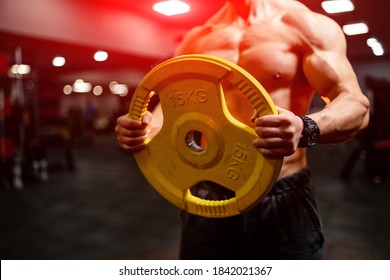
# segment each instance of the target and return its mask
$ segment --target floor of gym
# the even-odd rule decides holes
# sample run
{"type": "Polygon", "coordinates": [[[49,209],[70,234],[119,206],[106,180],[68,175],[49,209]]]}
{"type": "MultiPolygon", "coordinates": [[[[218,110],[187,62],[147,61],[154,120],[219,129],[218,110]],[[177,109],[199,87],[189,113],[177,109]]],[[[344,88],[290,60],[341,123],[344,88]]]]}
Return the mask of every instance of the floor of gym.
{"type": "MultiPolygon", "coordinates": [[[[0,259],[177,259],[178,255],[180,228],[178,210],[160,197],[147,183],[138,170],[132,158],[120,151],[112,134],[97,135],[92,145],[77,148],[75,152],[75,171],[62,170],[60,163],[61,159],[59,151],[49,150],[49,159],[50,169],[48,182],[25,182],[22,190],[8,189],[3,187],[0,191],[0,259]]],[[[339,175],[348,155],[357,147],[355,141],[346,144],[319,146],[310,151],[309,159],[323,220],[326,239],[325,248],[326,259],[390,259],[390,209],[388,201],[390,196],[390,181],[386,178],[373,182],[364,175],[364,152],[356,161],[348,180],[342,180],[339,175]]]]}

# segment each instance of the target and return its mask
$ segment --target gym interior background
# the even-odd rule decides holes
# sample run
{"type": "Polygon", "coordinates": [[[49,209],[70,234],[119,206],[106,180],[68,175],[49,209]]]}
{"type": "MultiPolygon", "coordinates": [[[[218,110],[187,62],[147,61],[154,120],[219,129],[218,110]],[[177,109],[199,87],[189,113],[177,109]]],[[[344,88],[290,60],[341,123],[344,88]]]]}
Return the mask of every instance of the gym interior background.
{"type": "MultiPolygon", "coordinates": [[[[124,153],[118,148],[113,130],[117,116],[127,112],[132,93],[140,80],[153,66],[171,56],[176,45],[191,27],[201,24],[224,4],[224,0],[185,0],[191,7],[190,13],[168,16],[156,13],[151,7],[157,0],[132,1],[122,0],[67,1],[53,0],[0,0],[0,126],[1,170],[0,193],[0,259],[177,259],[180,229],[178,210],[163,199],[151,188],[140,173],[132,157],[124,153]]],[[[367,33],[347,36],[348,56],[356,72],[363,91],[371,100],[371,120],[368,130],[352,141],[339,145],[320,145],[309,151],[309,163],[315,183],[326,236],[325,250],[327,259],[390,259],[390,210],[387,202],[390,197],[389,165],[390,155],[390,115],[386,110],[390,104],[390,39],[387,12],[390,7],[388,0],[353,0],[355,10],[336,14],[327,14],[321,5],[323,1],[303,0],[305,4],[315,11],[329,15],[341,25],[363,22],[368,26],[367,33]]],[[[313,99],[312,111],[323,105],[319,99],[313,99]]]]}

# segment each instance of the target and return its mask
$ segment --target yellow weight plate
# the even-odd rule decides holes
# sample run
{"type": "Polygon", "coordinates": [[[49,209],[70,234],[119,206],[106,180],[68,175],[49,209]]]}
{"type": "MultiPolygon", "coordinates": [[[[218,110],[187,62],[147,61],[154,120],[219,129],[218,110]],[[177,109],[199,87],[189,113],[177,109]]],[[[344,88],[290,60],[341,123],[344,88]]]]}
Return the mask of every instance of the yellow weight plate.
{"type": "Polygon", "coordinates": [[[283,160],[266,159],[252,146],[252,142],[257,136],[254,129],[236,120],[228,111],[223,92],[222,82],[228,82],[247,98],[260,115],[277,114],[277,110],[268,94],[258,81],[242,68],[224,59],[208,55],[182,55],[168,60],[158,65],[145,76],[136,89],[129,108],[129,116],[134,119],[141,120],[147,109],[152,94],[159,94],[163,115],[163,125],[157,135],[147,143],[146,148],[134,155],[139,168],[152,186],[164,197],[179,208],[194,214],[209,217],[226,217],[240,214],[258,203],[271,189],[280,172],[283,160]],[[235,196],[229,199],[219,201],[202,199],[193,195],[189,189],[203,181],[210,181],[220,185],[234,192],[235,196]],[[199,136],[206,140],[207,146],[195,138],[199,136]]]}

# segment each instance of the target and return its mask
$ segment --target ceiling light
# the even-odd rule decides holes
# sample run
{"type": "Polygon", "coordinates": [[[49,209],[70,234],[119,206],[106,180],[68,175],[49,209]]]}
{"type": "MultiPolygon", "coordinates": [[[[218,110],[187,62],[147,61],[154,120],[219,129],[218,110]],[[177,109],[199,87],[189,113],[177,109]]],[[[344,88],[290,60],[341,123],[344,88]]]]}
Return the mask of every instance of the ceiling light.
{"type": "Polygon", "coordinates": [[[73,89],[71,85],[65,85],[63,89],[63,93],[66,95],[70,95],[71,94],[73,89]]]}
{"type": "Polygon", "coordinates": [[[380,56],[384,55],[384,50],[382,44],[375,38],[371,38],[367,39],[367,44],[372,50],[375,56],[380,56]]]}
{"type": "Polygon", "coordinates": [[[82,93],[90,92],[92,88],[92,85],[89,83],[85,82],[81,79],[77,79],[74,83],[72,88],[73,90],[73,92],[82,93]]]}
{"type": "Polygon", "coordinates": [[[111,83],[110,81],[109,88],[112,92],[116,90],[115,89],[118,84],[118,82],[116,81],[112,81],[111,83]]]}
{"type": "Polygon", "coordinates": [[[156,3],[152,6],[153,10],[157,12],[167,16],[171,16],[180,14],[187,13],[189,12],[191,8],[188,4],[178,0],[167,0],[169,1],[164,1],[156,3]]]}
{"type": "Polygon", "coordinates": [[[52,62],[53,66],[57,67],[61,67],[65,65],[66,61],[64,57],[60,56],[56,56],[58,57],[53,58],[52,62]]]}
{"type": "Polygon", "coordinates": [[[103,92],[103,87],[99,85],[96,85],[93,89],[93,94],[96,96],[100,96],[103,92]]]}
{"type": "Polygon", "coordinates": [[[375,38],[372,37],[368,39],[367,40],[366,42],[369,47],[374,47],[378,45],[378,44],[380,45],[379,41],[375,38]]]}
{"type": "Polygon", "coordinates": [[[114,81],[112,81],[109,85],[109,87],[111,91],[112,94],[116,94],[122,96],[126,96],[128,93],[128,86],[125,84],[119,84],[118,82],[114,81]]]}
{"type": "Polygon", "coordinates": [[[373,47],[372,50],[375,56],[383,56],[384,54],[384,50],[382,46],[383,45],[378,45],[380,46],[373,47]]]}
{"type": "Polygon", "coordinates": [[[364,23],[356,23],[352,24],[348,24],[343,26],[342,28],[345,34],[350,36],[354,35],[363,34],[367,33],[369,31],[368,26],[364,23]]]}
{"type": "Polygon", "coordinates": [[[104,51],[97,51],[96,53],[95,51],[94,57],[95,61],[101,62],[107,60],[108,56],[108,53],[104,51]]]}
{"type": "Polygon", "coordinates": [[[26,64],[14,64],[9,68],[8,75],[10,77],[20,76],[29,74],[31,71],[31,66],[26,64]]]}
{"type": "Polygon", "coordinates": [[[331,14],[345,12],[349,12],[354,10],[354,6],[352,2],[348,0],[335,0],[331,1],[323,1],[321,4],[322,8],[328,13],[331,14]]]}

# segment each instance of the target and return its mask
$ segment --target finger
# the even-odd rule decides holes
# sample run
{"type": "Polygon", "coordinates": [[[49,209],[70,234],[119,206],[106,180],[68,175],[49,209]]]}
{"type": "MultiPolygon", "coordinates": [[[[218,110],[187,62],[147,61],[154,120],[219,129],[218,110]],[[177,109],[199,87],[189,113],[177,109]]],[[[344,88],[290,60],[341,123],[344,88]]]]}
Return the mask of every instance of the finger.
{"type": "Polygon", "coordinates": [[[258,149],[258,150],[265,158],[272,159],[282,159],[286,156],[290,155],[289,153],[285,153],[287,152],[283,149],[277,148],[273,149],[258,149]]]}
{"type": "Polygon", "coordinates": [[[278,138],[286,140],[294,138],[295,134],[294,132],[295,132],[294,128],[290,127],[285,127],[281,129],[280,127],[255,127],[255,131],[256,133],[259,137],[264,139],[269,138],[278,138]]]}
{"type": "Polygon", "coordinates": [[[117,119],[117,126],[121,127],[125,129],[132,129],[130,130],[136,129],[140,129],[146,126],[142,123],[144,122],[137,120],[135,120],[131,118],[127,115],[124,116],[122,116],[117,119]]]}
{"type": "Polygon", "coordinates": [[[136,146],[141,144],[144,143],[147,137],[146,135],[141,136],[137,137],[126,137],[122,135],[118,135],[117,138],[119,143],[124,145],[131,146],[136,146]]]}
{"type": "Polygon", "coordinates": [[[115,132],[118,138],[119,136],[124,137],[130,137],[130,138],[134,137],[138,137],[146,135],[146,132],[147,128],[139,129],[133,130],[135,129],[128,129],[118,124],[115,128],[115,132]]]}
{"type": "Polygon", "coordinates": [[[286,110],[279,108],[281,107],[275,106],[277,108],[278,112],[278,114],[274,115],[270,114],[272,115],[267,115],[259,116],[258,112],[255,110],[254,114],[252,115],[251,120],[254,124],[256,120],[260,118],[264,121],[271,119],[272,119],[273,116],[278,116],[276,115],[280,114],[281,110],[284,111],[286,110]]]}
{"type": "Polygon", "coordinates": [[[281,148],[288,148],[293,147],[293,143],[289,143],[291,142],[278,137],[274,137],[270,138],[258,138],[252,141],[255,148],[266,148],[268,149],[272,148],[276,148],[280,147],[281,148]]]}
{"type": "Polygon", "coordinates": [[[259,138],[253,141],[253,146],[263,154],[272,154],[276,153],[278,155],[287,156],[292,154],[296,151],[296,147],[293,141],[286,141],[282,139],[278,138],[269,138],[265,139],[259,138]]]}
{"type": "Polygon", "coordinates": [[[284,125],[285,121],[284,117],[283,117],[279,115],[265,115],[255,119],[255,123],[254,121],[255,126],[266,126],[279,127],[283,125],[284,125]]]}
{"type": "Polygon", "coordinates": [[[121,149],[125,151],[125,152],[134,153],[138,152],[144,149],[146,145],[145,144],[143,141],[142,143],[141,143],[137,145],[133,145],[121,144],[119,145],[121,149]]]}

